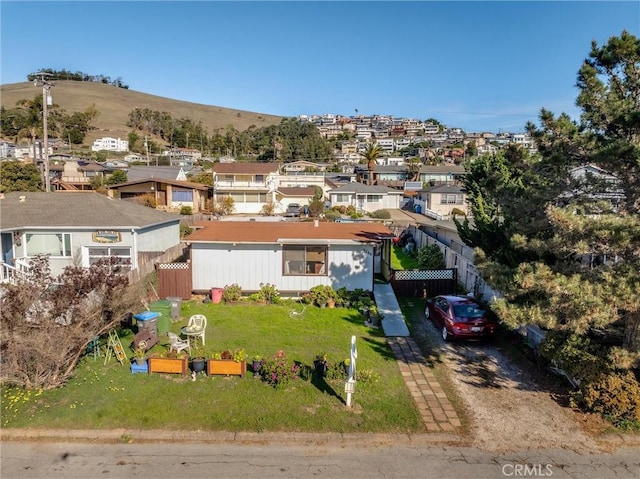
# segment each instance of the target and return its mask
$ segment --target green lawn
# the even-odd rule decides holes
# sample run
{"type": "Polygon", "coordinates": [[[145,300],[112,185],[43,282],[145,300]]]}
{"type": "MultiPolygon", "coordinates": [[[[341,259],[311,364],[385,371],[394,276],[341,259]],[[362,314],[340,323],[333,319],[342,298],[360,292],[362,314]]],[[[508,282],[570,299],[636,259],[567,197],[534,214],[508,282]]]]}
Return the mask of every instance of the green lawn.
{"type": "Polygon", "coordinates": [[[396,270],[400,270],[419,269],[418,259],[406,253],[402,247],[395,245],[393,245],[391,252],[391,267],[396,270]]]}
{"type": "MultiPolygon", "coordinates": [[[[93,356],[87,357],[80,364],[75,375],[64,387],[52,391],[30,392],[2,389],[2,427],[95,428],[251,431],[361,432],[424,432],[424,426],[381,330],[366,327],[362,316],[355,310],[308,307],[302,320],[289,317],[290,304],[268,306],[252,304],[224,305],[189,301],[182,304],[182,321],[170,324],[169,329],[177,333],[191,314],[200,313],[207,315],[206,349],[210,352],[226,349],[245,348],[250,358],[257,354],[269,359],[281,349],[291,360],[300,362],[305,370],[311,370],[315,356],[324,352],[333,363],[349,358],[351,335],[357,336],[359,380],[351,409],[345,406],[344,380],[315,380],[307,375],[277,390],[249,373],[244,377],[197,376],[196,381],[176,375],[131,374],[128,365],[121,365],[114,359],[104,365],[104,356],[94,361],[93,356]]],[[[132,333],[126,329],[123,344],[128,353],[132,333]]],[[[152,351],[167,350],[164,338],[152,351]]]]}

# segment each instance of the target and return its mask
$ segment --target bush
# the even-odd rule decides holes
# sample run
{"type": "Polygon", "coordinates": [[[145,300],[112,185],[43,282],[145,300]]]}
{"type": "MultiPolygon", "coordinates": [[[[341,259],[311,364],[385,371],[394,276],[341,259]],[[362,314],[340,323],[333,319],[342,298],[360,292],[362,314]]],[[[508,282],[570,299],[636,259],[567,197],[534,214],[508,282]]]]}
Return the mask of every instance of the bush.
{"type": "Polygon", "coordinates": [[[242,288],[237,284],[235,283],[231,285],[227,285],[223,288],[222,299],[225,302],[236,302],[241,300],[242,296],[242,288]]]}
{"type": "Polygon", "coordinates": [[[340,298],[336,291],[329,285],[318,285],[311,288],[308,293],[303,296],[303,300],[308,304],[312,304],[320,307],[325,306],[330,299],[331,299],[337,302],[340,298]]]}
{"type": "Polygon", "coordinates": [[[260,214],[263,216],[274,216],[275,210],[275,203],[266,203],[262,206],[260,214]]]}
{"type": "Polygon", "coordinates": [[[602,375],[596,380],[584,387],[582,393],[582,400],[586,410],[598,413],[610,420],[615,424],[625,421],[640,421],[640,384],[631,371],[615,372],[602,375]]]}
{"type": "Polygon", "coordinates": [[[270,360],[264,360],[262,361],[259,369],[261,378],[266,382],[275,388],[280,388],[299,378],[300,365],[287,359],[285,353],[281,350],[270,360]]]}
{"type": "Polygon", "coordinates": [[[153,194],[150,193],[141,195],[135,197],[134,201],[139,204],[152,208],[156,208],[157,205],[156,200],[153,194]]]}
{"type": "Polygon", "coordinates": [[[602,348],[593,344],[587,336],[561,331],[549,331],[540,346],[540,356],[565,371],[569,376],[582,382],[590,383],[598,378],[601,373],[610,370],[609,363],[602,348]]]}
{"type": "Polygon", "coordinates": [[[191,215],[193,214],[193,210],[191,206],[182,206],[180,209],[180,215],[185,215],[183,216],[191,215]]]}
{"type": "Polygon", "coordinates": [[[326,212],[324,216],[329,221],[334,222],[338,219],[341,218],[341,214],[335,211],[331,210],[330,210],[326,212]]]}
{"type": "Polygon", "coordinates": [[[249,298],[255,301],[263,303],[274,304],[280,304],[281,300],[279,292],[275,286],[269,283],[265,284],[260,283],[261,289],[256,293],[252,294],[249,298]]]}
{"type": "Polygon", "coordinates": [[[379,210],[373,211],[370,215],[370,217],[378,219],[390,219],[391,215],[389,211],[385,209],[381,209],[379,210]]]}
{"type": "Polygon", "coordinates": [[[440,249],[436,244],[432,244],[419,249],[416,254],[417,260],[418,260],[419,268],[424,269],[437,269],[444,268],[445,265],[442,251],[440,249]]]}
{"type": "Polygon", "coordinates": [[[225,216],[229,215],[233,213],[235,209],[235,201],[229,196],[225,196],[218,202],[213,205],[213,212],[220,215],[225,216]]]}

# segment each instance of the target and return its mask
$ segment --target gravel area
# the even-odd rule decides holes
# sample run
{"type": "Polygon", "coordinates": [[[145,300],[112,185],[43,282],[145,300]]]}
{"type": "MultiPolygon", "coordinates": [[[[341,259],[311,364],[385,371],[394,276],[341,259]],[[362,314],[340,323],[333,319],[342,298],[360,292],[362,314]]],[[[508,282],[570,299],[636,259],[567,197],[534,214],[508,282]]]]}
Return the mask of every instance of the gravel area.
{"type": "Polygon", "coordinates": [[[424,320],[419,324],[413,324],[413,334],[416,339],[424,338],[426,343],[439,352],[439,358],[448,369],[450,379],[465,406],[470,422],[470,445],[486,450],[504,452],[517,450],[559,448],[583,452],[600,450],[597,441],[585,430],[580,422],[580,415],[569,408],[562,406],[554,397],[554,392],[536,382],[531,374],[517,365],[502,353],[497,346],[490,342],[478,342],[474,341],[445,343],[431,321],[424,320]]]}

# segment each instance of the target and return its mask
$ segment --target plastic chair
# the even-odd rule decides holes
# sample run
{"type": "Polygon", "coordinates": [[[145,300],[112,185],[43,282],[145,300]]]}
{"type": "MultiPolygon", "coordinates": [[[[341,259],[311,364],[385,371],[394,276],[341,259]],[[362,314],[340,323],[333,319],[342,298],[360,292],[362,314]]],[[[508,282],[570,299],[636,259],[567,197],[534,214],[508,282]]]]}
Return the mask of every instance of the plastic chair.
{"type": "Polygon", "coordinates": [[[197,337],[201,338],[203,346],[205,343],[205,335],[207,324],[207,320],[205,316],[201,314],[195,314],[190,317],[187,328],[190,332],[189,336],[197,337]]]}
{"type": "Polygon", "coordinates": [[[171,332],[166,332],[170,342],[170,346],[169,351],[174,350],[178,353],[186,349],[190,350],[190,346],[189,342],[182,339],[176,334],[171,332]]]}

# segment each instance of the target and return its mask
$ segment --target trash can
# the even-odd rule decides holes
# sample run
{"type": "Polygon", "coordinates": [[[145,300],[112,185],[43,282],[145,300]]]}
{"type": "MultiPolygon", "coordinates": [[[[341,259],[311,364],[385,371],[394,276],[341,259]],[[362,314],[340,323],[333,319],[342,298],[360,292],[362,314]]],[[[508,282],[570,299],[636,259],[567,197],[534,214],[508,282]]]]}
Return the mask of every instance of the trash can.
{"type": "Polygon", "coordinates": [[[134,316],[137,322],[138,332],[143,330],[147,330],[153,334],[153,335],[157,335],[158,331],[158,318],[161,313],[149,311],[145,311],[134,316]]]}
{"type": "Polygon", "coordinates": [[[221,288],[212,288],[211,291],[211,297],[212,303],[216,304],[220,303],[222,299],[223,289],[221,288]]]}
{"type": "Polygon", "coordinates": [[[170,302],[171,312],[171,319],[174,320],[179,320],[181,315],[181,298],[179,297],[167,297],[166,299],[170,302]]]}
{"type": "Polygon", "coordinates": [[[421,212],[421,206],[419,205],[415,205],[414,208],[414,212],[420,214],[421,212]]]}

